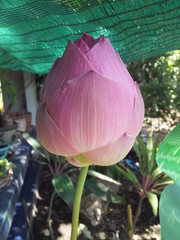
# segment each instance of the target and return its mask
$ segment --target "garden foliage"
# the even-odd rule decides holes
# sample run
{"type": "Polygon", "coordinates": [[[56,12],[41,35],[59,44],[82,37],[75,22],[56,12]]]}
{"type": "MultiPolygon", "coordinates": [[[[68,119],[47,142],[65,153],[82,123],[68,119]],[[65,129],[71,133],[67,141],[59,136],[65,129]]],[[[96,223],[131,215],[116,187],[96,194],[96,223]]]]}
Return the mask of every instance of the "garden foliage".
{"type": "Polygon", "coordinates": [[[176,113],[180,108],[180,72],[179,68],[180,58],[180,50],[177,51],[169,52],[164,55],[132,63],[129,63],[127,67],[133,78],[133,79],[139,83],[145,104],[146,116],[164,117],[169,114],[175,119],[176,113]]]}
{"type": "MultiPolygon", "coordinates": [[[[45,150],[39,142],[28,134],[29,133],[24,133],[23,136],[26,140],[34,149],[38,151],[43,158],[38,159],[38,162],[44,165],[45,163],[48,167],[52,176],[52,184],[54,188],[56,193],[64,200],[71,210],[72,210],[74,196],[75,194],[73,183],[71,177],[69,173],[73,171],[77,176],[78,168],[74,168],[69,164],[67,162],[64,157],[58,156],[51,154],[45,150]]],[[[109,188],[104,184],[107,182],[120,186],[120,183],[110,177],[90,169],[88,173],[89,177],[86,181],[86,185],[85,186],[88,191],[93,193],[98,196],[101,200],[106,201],[112,202],[118,204],[126,204],[122,197],[115,193],[109,188]],[[101,182],[97,181],[98,178],[101,182]]]]}
{"type": "Polygon", "coordinates": [[[165,186],[173,182],[171,178],[164,173],[158,166],[155,159],[156,153],[158,148],[159,140],[158,135],[153,143],[153,135],[151,131],[148,138],[147,144],[145,144],[143,140],[138,136],[134,145],[134,149],[138,157],[139,169],[140,170],[137,174],[129,168],[122,165],[116,165],[116,169],[127,179],[134,184],[136,190],[139,195],[139,201],[136,213],[134,219],[134,225],[135,225],[141,212],[142,203],[145,198],[148,198],[150,204],[151,204],[154,215],[157,215],[158,207],[158,199],[157,195],[161,194],[161,192],[165,186]]]}
{"type": "Polygon", "coordinates": [[[160,145],[159,150],[156,157],[157,162],[160,168],[173,179],[174,179],[175,183],[166,187],[163,192],[160,199],[160,216],[161,232],[162,240],[170,240],[168,239],[179,240],[180,238],[180,207],[179,203],[180,195],[180,124],[178,124],[169,134],[160,145]]]}

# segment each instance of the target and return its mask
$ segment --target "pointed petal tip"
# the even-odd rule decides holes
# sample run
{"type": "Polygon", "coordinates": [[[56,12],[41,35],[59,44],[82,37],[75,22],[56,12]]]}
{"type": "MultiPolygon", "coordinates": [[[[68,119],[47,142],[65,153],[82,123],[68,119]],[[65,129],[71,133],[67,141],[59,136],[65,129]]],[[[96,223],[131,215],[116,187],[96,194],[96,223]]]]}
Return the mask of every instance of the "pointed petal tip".
{"type": "Polygon", "coordinates": [[[100,41],[104,41],[105,39],[104,35],[101,35],[99,38],[100,41]]]}

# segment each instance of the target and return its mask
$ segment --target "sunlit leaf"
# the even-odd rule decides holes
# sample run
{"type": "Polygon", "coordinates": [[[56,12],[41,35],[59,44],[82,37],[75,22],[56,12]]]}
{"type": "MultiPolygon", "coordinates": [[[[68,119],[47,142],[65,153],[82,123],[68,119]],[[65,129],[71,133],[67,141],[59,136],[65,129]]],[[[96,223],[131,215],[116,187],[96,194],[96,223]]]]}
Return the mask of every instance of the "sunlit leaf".
{"type": "Polygon", "coordinates": [[[95,171],[91,170],[89,170],[88,173],[88,175],[98,178],[105,181],[113,183],[117,185],[121,185],[119,182],[105,175],[95,171]]]}
{"type": "Polygon", "coordinates": [[[53,184],[55,190],[59,195],[68,205],[71,209],[73,208],[73,204],[74,198],[75,193],[73,184],[70,178],[67,174],[63,173],[59,175],[54,175],[52,180],[52,184],[53,184]]]}
{"type": "Polygon", "coordinates": [[[156,217],[158,210],[158,200],[157,195],[151,192],[147,192],[147,196],[150,204],[151,204],[153,213],[156,217]]]}
{"type": "Polygon", "coordinates": [[[156,155],[159,142],[159,135],[158,135],[155,140],[153,144],[153,148],[152,150],[151,157],[149,159],[150,163],[149,161],[149,171],[152,173],[157,167],[156,159],[155,157],[156,155]]]}
{"type": "Polygon", "coordinates": [[[114,203],[121,204],[125,204],[125,202],[123,198],[118,195],[114,193],[104,184],[100,182],[95,180],[96,179],[87,179],[85,183],[85,187],[91,192],[95,194],[97,196],[102,200],[107,201],[114,203]]]}
{"type": "Polygon", "coordinates": [[[156,170],[155,168],[151,174],[151,177],[152,179],[156,177],[163,172],[162,171],[159,167],[156,167],[156,170]]]}
{"type": "Polygon", "coordinates": [[[174,182],[169,176],[165,175],[164,176],[160,178],[160,179],[156,181],[156,185],[161,185],[172,184],[174,182]]]}
{"type": "Polygon", "coordinates": [[[23,136],[28,143],[35,149],[45,158],[48,160],[50,160],[48,152],[47,152],[37,140],[30,136],[31,135],[27,133],[23,133],[23,136]]]}
{"type": "Polygon", "coordinates": [[[156,159],[159,166],[164,172],[172,178],[179,184],[180,184],[180,124],[178,124],[168,135],[161,144],[159,148],[159,150],[156,156],[156,159]]]}
{"type": "Polygon", "coordinates": [[[153,133],[152,135],[152,130],[151,130],[148,137],[147,146],[148,156],[148,160],[150,160],[152,155],[153,147],[153,135],[152,137],[153,133]]]}

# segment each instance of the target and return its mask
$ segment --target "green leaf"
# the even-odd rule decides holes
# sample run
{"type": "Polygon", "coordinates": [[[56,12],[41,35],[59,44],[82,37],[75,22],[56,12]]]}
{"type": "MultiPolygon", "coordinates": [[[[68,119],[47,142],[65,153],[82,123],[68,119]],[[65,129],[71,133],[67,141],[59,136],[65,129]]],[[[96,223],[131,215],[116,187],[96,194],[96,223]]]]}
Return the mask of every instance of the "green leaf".
{"type": "Polygon", "coordinates": [[[148,159],[149,161],[151,159],[153,148],[153,141],[152,134],[152,130],[151,130],[148,137],[147,145],[148,159]]]}
{"type": "Polygon", "coordinates": [[[162,185],[172,184],[174,182],[169,176],[165,175],[164,176],[160,178],[160,179],[156,181],[156,186],[159,185],[157,186],[162,185]]]}
{"type": "Polygon", "coordinates": [[[140,137],[138,137],[136,138],[140,149],[141,153],[143,157],[144,163],[144,173],[147,174],[149,173],[148,166],[148,151],[146,146],[143,141],[140,137]]]}
{"type": "Polygon", "coordinates": [[[73,184],[70,178],[67,174],[63,173],[59,175],[54,175],[52,180],[52,184],[53,184],[55,190],[58,194],[67,204],[70,208],[71,209],[73,208],[73,204],[75,193],[73,184]]]}
{"type": "Polygon", "coordinates": [[[133,183],[136,184],[136,185],[140,190],[142,187],[138,180],[136,176],[130,169],[125,167],[119,166],[116,165],[117,170],[126,178],[133,183]]]}
{"type": "Polygon", "coordinates": [[[141,153],[137,144],[135,140],[134,146],[133,144],[133,148],[137,155],[139,162],[140,170],[143,175],[144,172],[144,166],[143,161],[141,155],[141,153]]]}
{"type": "Polygon", "coordinates": [[[117,185],[121,185],[119,182],[105,175],[95,171],[91,170],[89,170],[88,173],[88,175],[95,177],[108,182],[113,183],[117,185]]]}
{"type": "Polygon", "coordinates": [[[47,152],[37,140],[32,137],[27,133],[24,133],[22,134],[26,141],[35,149],[45,158],[49,161],[50,161],[49,153],[47,152]]]}
{"type": "Polygon", "coordinates": [[[156,155],[159,142],[159,135],[158,135],[155,140],[154,144],[153,145],[152,153],[151,154],[151,158],[149,158],[149,170],[151,173],[157,168],[156,157],[155,159],[156,155]]]}
{"type": "Polygon", "coordinates": [[[171,240],[169,239],[178,240],[180,239],[180,186],[177,184],[173,184],[166,187],[163,192],[160,199],[160,216],[161,232],[161,236],[163,240],[171,240]]]}
{"type": "Polygon", "coordinates": [[[158,210],[158,199],[156,194],[151,192],[147,192],[147,196],[150,204],[151,204],[153,213],[156,217],[158,210]]]}
{"type": "Polygon", "coordinates": [[[89,191],[93,193],[100,198],[101,198],[101,200],[107,201],[118,204],[125,204],[125,202],[123,198],[118,195],[114,193],[104,184],[94,179],[86,179],[85,186],[89,191]]]}
{"type": "Polygon", "coordinates": [[[157,165],[156,170],[155,168],[151,174],[151,179],[155,178],[156,177],[163,172],[162,171],[157,165]]]}
{"type": "Polygon", "coordinates": [[[105,173],[107,169],[108,168],[104,166],[92,165],[91,168],[91,170],[93,170],[100,173],[105,174],[105,173]]]}
{"type": "Polygon", "coordinates": [[[162,191],[154,189],[153,188],[153,193],[154,193],[160,196],[162,192],[162,191]]]}
{"type": "Polygon", "coordinates": [[[156,160],[159,166],[162,170],[179,184],[180,184],[180,124],[178,124],[167,136],[161,144],[158,151],[156,156],[156,160]]]}
{"type": "Polygon", "coordinates": [[[110,177],[114,179],[115,180],[119,180],[120,173],[119,175],[119,173],[114,165],[110,165],[112,166],[108,166],[109,173],[110,177]]]}

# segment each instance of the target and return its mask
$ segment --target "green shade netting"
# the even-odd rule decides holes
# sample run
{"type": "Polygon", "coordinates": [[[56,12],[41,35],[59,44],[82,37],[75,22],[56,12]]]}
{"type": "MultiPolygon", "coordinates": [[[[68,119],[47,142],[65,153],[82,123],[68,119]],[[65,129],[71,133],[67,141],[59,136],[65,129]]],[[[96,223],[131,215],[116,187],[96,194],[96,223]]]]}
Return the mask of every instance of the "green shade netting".
{"type": "Polygon", "coordinates": [[[124,62],[130,62],[139,60],[161,54],[171,50],[180,49],[180,0],[148,0],[144,1],[140,0],[89,0],[38,0],[21,0],[17,1],[13,0],[0,0],[0,68],[7,68],[17,70],[24,70],[36,73],[43,74],[47,73],[50,69],[54,61],[58,56],[61,57],[65,49],[69,38],[73,41],[81,36],[84,31],[96,38],[103,34],[110,39],[114,48],[118,51],[124,62]]]}

